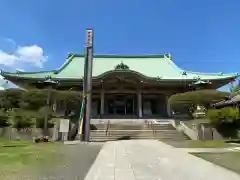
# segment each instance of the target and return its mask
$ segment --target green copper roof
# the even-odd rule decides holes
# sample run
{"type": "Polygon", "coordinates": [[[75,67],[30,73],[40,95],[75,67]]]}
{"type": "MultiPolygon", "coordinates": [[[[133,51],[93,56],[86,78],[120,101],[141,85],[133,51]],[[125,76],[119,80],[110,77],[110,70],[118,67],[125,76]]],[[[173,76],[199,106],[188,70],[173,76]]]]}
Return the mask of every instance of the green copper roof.
{"type": "MultiPolygon", "coordinates": [[[[181,69],[173,62],[170,54],[163,55],[98,55],[94,56],[93,65],[93,77],[97,77],[102,75],[108,72],[115,70],[116,66],[121,67],[122,65],[127,68],[121,71],[130,71],[139,74],[148,78],[156,78],[173,80],[184,79],[189,80],[193,79],[197,80],[199,79],[204,80],[213,79],[220,79],[233,78],[239,76],[236,74],[210,73],[203,73],[187,71],[181,69]]],[[[83,77],[84,73],[84,55],[73,54],[69,54],[67,58],[65,63],[57,70],[41,72],[33,72],[25,73],[27,72],[10,73],[4,72],[2,76],[15,76],[27,78],[46,78],[47,76],[51,76],[51,78],[62,79],[78,79],[83,77]]]]}

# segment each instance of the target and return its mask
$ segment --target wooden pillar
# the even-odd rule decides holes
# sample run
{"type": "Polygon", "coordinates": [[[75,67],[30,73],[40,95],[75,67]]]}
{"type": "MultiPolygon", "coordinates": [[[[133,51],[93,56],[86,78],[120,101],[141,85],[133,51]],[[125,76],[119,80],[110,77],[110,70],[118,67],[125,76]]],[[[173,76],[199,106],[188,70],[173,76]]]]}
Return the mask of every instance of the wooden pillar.
{"type": "MultiPolygon", "coordinates": [[[[44,123],[44,135],[47,136],[48,134],[48,114],[45,114],[44,123]]],[[[52,87],[51,85],[48,89],[47,96],[47,107],[52,108],[50,107],[51,93],[52,87]]]]}
{"type": "Polygon", "coordinates": [[[141,118],[142,118],[142,95],[141,91],[138,91],[138,117],[141,118]]]}
{"type": "Polygon", "coordinates": [[[104,100],[105,96],[104,98],[105,93],[103,88],[101,91],[101,105],[100,109],[101,107],[100,112],[101,117],[103,117],[104,113],[104,104],[105,106],[104,100]]]}
{"type": "Polygon", "coordinates": [[[166,95],[166,109],[168,117],[171,117],[172,116],[172,112],[170,104],[168,100],[169,98],[170,97],[166,95]]]}

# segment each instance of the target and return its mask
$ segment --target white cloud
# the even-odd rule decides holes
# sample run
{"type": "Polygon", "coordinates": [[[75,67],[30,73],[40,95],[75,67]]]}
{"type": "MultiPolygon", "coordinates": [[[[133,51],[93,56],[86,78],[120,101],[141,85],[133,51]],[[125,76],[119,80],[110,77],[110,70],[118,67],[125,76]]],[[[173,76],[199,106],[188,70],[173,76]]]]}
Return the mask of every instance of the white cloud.
{"type": "Polygon", "coordinates": [[[25,72],[25,70],[21,68],[17,68],[14,70],[21,72],[25,72]]]}
{"type": "Polygon", "coordinates": [[[17,56],[6,53],[0,50],[0,64],[2,64],[8,66],[13,66],[18,59],[19,61],[19,58],[17,56]]]}
{"type": "Polygon", "coordinates": [[[34,64],[39,67],[42,67],[43,63],[47,60],[47,56],[44,56],[44,52],[42,48],[36,45],[32,45],[34,46],[28,46],[18,47],[17,52],[16,50],[18,57],[19,57],[21,61],[34,64]]]}
{"type": "MultiPolygon", "coordinates": [[[[5,52],[4,51],[0,49],[0,64],[7,66],[13,67],[16,63],[21,64],[25,63],[33,65],[38,67],[42,67],[44,62],[46,62],[46,61],[48,57],[44,55],[44,51],[40,46],[36,45],[31,45],[33,46],[18,46],[16,50],[12,54],[5,52]]],[[[13,40],[12,42],[14,42],[13,40]]]]}

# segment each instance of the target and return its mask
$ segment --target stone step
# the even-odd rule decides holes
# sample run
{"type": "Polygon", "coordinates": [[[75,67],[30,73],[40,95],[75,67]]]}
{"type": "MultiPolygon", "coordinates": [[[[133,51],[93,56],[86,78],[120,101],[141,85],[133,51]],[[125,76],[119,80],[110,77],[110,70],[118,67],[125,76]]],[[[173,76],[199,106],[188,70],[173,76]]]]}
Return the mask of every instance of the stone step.
{"type": "MultiPolygon", "coordinates": [[[[112,141],[127,140],[140,140],[145,138],[137,138],[126,139],[122,138],[123,139],[90,139],[91,142],[103,142],[112,141]]],[[[144,139],[147,140],[154,140],[167,141],[172,142],[170,141],[177,142],[181,142],[186,140],[184,139],[180,139],[164,138],[146,138],[144,139]]]]}
{"type": "MultiPolygon", "coordinates": [[[[143,130],[116,130],[108,129],[107,132],[121,132],[125,133],[126,131],[126,133],[131,132],[180,132],[176,130],[163,130],[165,129],[161,130],[162,129],[158,130],[147,129],[143,130]]],[[[91,132],[106,132],[106,130],[91,130],[91,132]]]]}
{"type": "Polygon", "coordinates": [[[91,139],[114,139],[125,138],[123,137],[127,138],[131,138],[129,139],[136,138],[142,138],[149,139],[147,138],[152,139],[160,139],[164,138],[177,139],[184,139],[183,137],[179,137],[173,136],[175,137],[171,136],[144,136],[138,135],[140,136],[97,136],[95,137],[91,136],[91,139]]]}
{"type": "Polygon", "coordinates": [[[170,129],[175,130],[175,128],[171,125],[159,125],[155,124],[151,126],[152,128],[157,129],[170,129]]]}
{"type": "Polygon", "coordinates": [[[181,141],[189,138],[183,134],[175,129],[172,125],[168,123],[156,124],[147,124],[141,123],[143,124],[125,123],[115,123],[109,125],[106,133],[106,124],[95,124],[96,129],[95,130],[91,130],[90,139],[92,141],[110,141],[114,140],[135,139],[152,139],[181,141]]]}
{"type": "Polygon", "coordinates": [[[107,125],[105,124],[91,124],[91,129],[93,130],[100,129],[98,130],[102,129],[102,130],[107,128],[107,125]]]}
{"type": "Polygon", "coordinates": [[[101,135],[91,135],[92,138],[103,137],[108,137],[106,138],[111,137],[112,137],[116,138],[125,136],[134,137],[169,137],[176,138],[174,137],[179,138],[183,138],[185,137],[180,134],[178,134],[178,136],[171,134],[163,134],[159,135],[149,134],[138,134],[130,135],[132,134],[127,135],[119,134],[111,135],[107,135],[103,134],[101,135]]]}
{"type": "Polygon", "coordinates": [[[94,138],[102,137],[102,138],[106,137],[107,138],[111,137],[116,138],[127,136],[130,137],[157,137],[159,138],[164,137],[179,138],[184,138],[184,139],[187,137],[180,134],[175,135],[177,134],[115,134],[113,135],[109,134],[111,135],[101,134],[94,134],[96,135],[91,134],[91,137],[94,138]]]}
{"type": "Polygon", "coordinates": [[[115,127],[110,126],[108,129],[117,130],[139,130],[148,128],[149,127],[139,126],[113,126],[115,127]]]}
{"type": "Polygon", "coordinates": [[[122,136],[127,135],[132,136],[139,135],[150,136],[148,135],[153,136],[151,135],[158,136],[163,136],[167,135],[170,136],[168,135],[175,136],[182,136],[182,134],[178,132],[162,132],[154,133],[150,131],[148,132],[123,132],[125,133],[121,132],[106,132],[108,133],[104,132],[91,132],[91,136],[122,136]]]}

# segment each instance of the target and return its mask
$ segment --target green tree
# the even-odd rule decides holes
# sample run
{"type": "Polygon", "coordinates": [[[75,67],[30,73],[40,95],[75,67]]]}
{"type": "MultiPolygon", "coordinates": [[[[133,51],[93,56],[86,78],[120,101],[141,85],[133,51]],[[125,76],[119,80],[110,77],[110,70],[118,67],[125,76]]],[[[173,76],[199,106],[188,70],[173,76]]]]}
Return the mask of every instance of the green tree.
{"type": "Polygon", "coordinates": [[[0,116],[1,120],[0,124],[5,124],[6,119],[5,115],[9,116],[8,120],[10,124],[14,127],[28,127],[33,125],[36,123],[36,127],[43,127],[45,121],[47,120],[50,127],[53,123],[49,120],[56,115],[52,111],[51,104],[62,100],[66,100],[69,108],[74,109],[80,108],[79,102],[82,98],[83,94],[79,92],[75,91],[69,91],[47,90],[49,89],[44,90],[34,89],[26,91],[19,89],[8,89],[0,92],[0,106],[2,113],[0,111],[0,116]],[[49,96],[50,92],[50,104],[47,103],[49,96]]]}
{"type": "Polygon", "coordinates": [[[31,111],[19,108],[17,109],[13,109],[9,114],[9,121],[12,127],[15,128],[19,129],[24,128],[29,128],[34,126],[36,122],[36,111],[31,111]]]}
{"type": "Polygon", "coordinates": [[[6,89],[8,90],[0,91],[0,104],[1,108],[4,108],[6,110],[13,108],[19,108],[19,104],[21,101],[21,97],[24,92],[23,90],[19,89],[6,89]]]}
{"type": "Polygon", "coordinates": [[[10,125],[8,121],[8,114],[4,109],[0,109],[0,128],[3,127],[9,126],[10,125]]]}
{"type": "Polygon", "coordinates": [[[187,112],[191,113],[195,110],[197,106],[202,106],[206,108],[207,108],[213,103],[221,100],[230,95],[230,93],[218,91],[216,90],[199,90],[197,91],[193,91],[182,93],[176,94],[172,96],[169,98],[169,102],[171,106],[174,111],[180,111],[180,112],[185,110],[187,112]]]}

